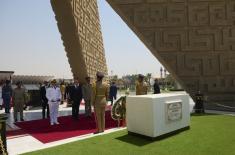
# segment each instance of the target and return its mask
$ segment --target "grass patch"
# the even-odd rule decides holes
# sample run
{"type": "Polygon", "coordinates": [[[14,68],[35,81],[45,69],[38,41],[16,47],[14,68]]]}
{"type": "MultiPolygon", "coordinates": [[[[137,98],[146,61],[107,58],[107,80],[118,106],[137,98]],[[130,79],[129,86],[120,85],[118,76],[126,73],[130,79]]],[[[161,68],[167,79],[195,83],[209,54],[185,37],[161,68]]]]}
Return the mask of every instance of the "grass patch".
{"type": "Polygon", "coordinates": [[[199,116],[191,116],[191,122],[190,129],[170,137],[157,141],[153,141],[141,138],[136,136],[128,135],[126,130],[121,131],[109,134],[75,142],[54,147],[34,152],[23,154],[26,155],[235,155],[235,117],[231,116],[217,115],[201,115],[199,116]]]}

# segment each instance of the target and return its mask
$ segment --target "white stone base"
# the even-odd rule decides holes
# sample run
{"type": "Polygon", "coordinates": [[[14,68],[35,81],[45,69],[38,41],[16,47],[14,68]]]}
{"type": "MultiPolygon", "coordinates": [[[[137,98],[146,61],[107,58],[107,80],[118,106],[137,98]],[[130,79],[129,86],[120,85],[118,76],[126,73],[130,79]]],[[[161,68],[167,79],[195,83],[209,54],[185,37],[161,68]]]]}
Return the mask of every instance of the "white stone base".
{"type": "Polygon", "coordinates": [[[150,95],[130,96],[127,97],[126,111],[127,113],[127,128],[129,132],[135,133],[150,137],[156,137],[178,130],[187,127],[189,127],[190,123],[189,99],[189,97],[187,94],[177,94],[169,93],[167,94],[154,94],[150,95]]]}

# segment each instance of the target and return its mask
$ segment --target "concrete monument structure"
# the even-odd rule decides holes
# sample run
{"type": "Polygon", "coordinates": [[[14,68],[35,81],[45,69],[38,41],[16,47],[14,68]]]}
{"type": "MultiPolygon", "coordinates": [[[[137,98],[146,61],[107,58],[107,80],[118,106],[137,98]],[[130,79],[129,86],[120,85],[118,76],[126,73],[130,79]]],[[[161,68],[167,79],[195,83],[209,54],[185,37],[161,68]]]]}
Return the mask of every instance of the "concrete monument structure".
{"type": "MultiPolygon", "coordinates": [[[[195,93],[199,90],[205,95],[208,102],[211,103],[225,104],[227,106],[233,106],[235,99],[235,44],[235,0],[106,0],[150,50],[153,54],[180,83],[193,98],[195,93]]],[[[97,0],[50,0],[55,14],[58,25],[73,74],[83,80],[85,76],[94,76],[97,71],[101,71],[107,74],[107,69],[104,51],[100,24],[97,4],[97,0]]]]}
{"type": "Polygon", "coordinates": [[[195,93],[199,90],[205,95],[208,102],[213,103],[224,104],[228,106],[234,106],[235,100],[235,15],[235,0],[106,0],[150,50],[153,54],[181,84],[188,93],[193,97],[195,93]]]}
{"type": "Polygon", "coordinates": [[[189,99],[188,94],[170,93],[166,93],[164,94],[157,94],[133,96],[127,96],[126,105],[126,112],[127,130],[130,132],[143,135],[154,138],[157,137],[174,132],[189,129],[190,123],[189,99]]]}
{"type": "Polygon", "coordinates": [[[51,0],[51,4],[58,24],[59,31],[60,31],[65,49],[74,77],[78,77],[83,82],[86,76],[95,77],[96,71],[101,71],[107,75],[107,69],[104,50],[100,23],[97,2],[96,0],[51,0]]]}

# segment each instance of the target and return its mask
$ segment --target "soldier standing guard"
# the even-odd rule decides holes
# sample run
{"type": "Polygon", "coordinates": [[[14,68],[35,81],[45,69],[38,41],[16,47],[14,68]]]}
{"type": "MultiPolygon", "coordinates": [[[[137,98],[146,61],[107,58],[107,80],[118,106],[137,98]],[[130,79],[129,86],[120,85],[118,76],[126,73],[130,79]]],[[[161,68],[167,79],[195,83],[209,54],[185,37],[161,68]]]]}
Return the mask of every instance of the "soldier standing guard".
{"type": "Polygon", "coordinates": [[[17,88],[14,89],[12,95],[12,100],[14,107],[13,106],[14,112],[14,119],[16,123],[17,121],[17,113],[20,112],[20,120],[23,121],[24,121],[23,116],[23,111],[25,103],[25,89],[20,86],[22,85],[21,82],[17,82],[17,84],[16,82],[17,88]]]}
{"type": "Polygon", "coordinates": [[[5,113],[10,113],[10,109],[11,109],[10,103],[12,95],[12,89],[10,80],[6,80],[5,84],[2,88],[2,95],[3,101],[5,108],[5,113]]]}
{"type": "Polygon", "coordinates": [[[52,124],[50,125],[59,124],[58,119],[57,121],[58,113],[59,106],[61,99],[61,92],[59,87],[57,86],[56,85],[56,81],[55,79],[51,81],[51,87],[49,87],[46,91],[46,96],[48,100],[50,115],[50,124],[52,124]]]}
{"type": "Polygon", "coordinates": [[[204,113],[204,104],[203,101],[204,103],[204,98],[203,94],[199,91],[198,91],[195,96],[195,106],[194,107],[195,113],[204,113]]]}
{"type": "Polygon", "coordinates": [[[99,133],[104,132],[105,128],[105,108],[107,103],[108,95],[108,85],[103,82],[102,82],[104,75],[103,73],[99,72],[97,72],[96,77],[97,75],[97,80],[95,84],[93,86],[92,105],[93,103],[95,114],[96,121],[97,127],[97,131],[93,134],[95,134],[99,133]]]}
{"type": "Polygon", "coordinates": [[[144,75],[140,74],[139,74],[137,83],[136,84],[136,95],[146,95],[147,93],[147,85],[144,81],[144,75]]]}

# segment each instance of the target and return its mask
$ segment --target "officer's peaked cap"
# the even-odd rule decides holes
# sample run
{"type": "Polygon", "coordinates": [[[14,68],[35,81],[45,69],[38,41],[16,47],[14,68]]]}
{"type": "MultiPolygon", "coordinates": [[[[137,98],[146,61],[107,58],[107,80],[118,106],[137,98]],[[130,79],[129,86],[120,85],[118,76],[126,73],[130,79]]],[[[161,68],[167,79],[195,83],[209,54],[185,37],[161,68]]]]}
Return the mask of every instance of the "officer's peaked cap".
{"type": "Polygon", "coordinates": [[[57,82],[54,78],[51,82],[52,83],[56,83],[57,82]]]}

